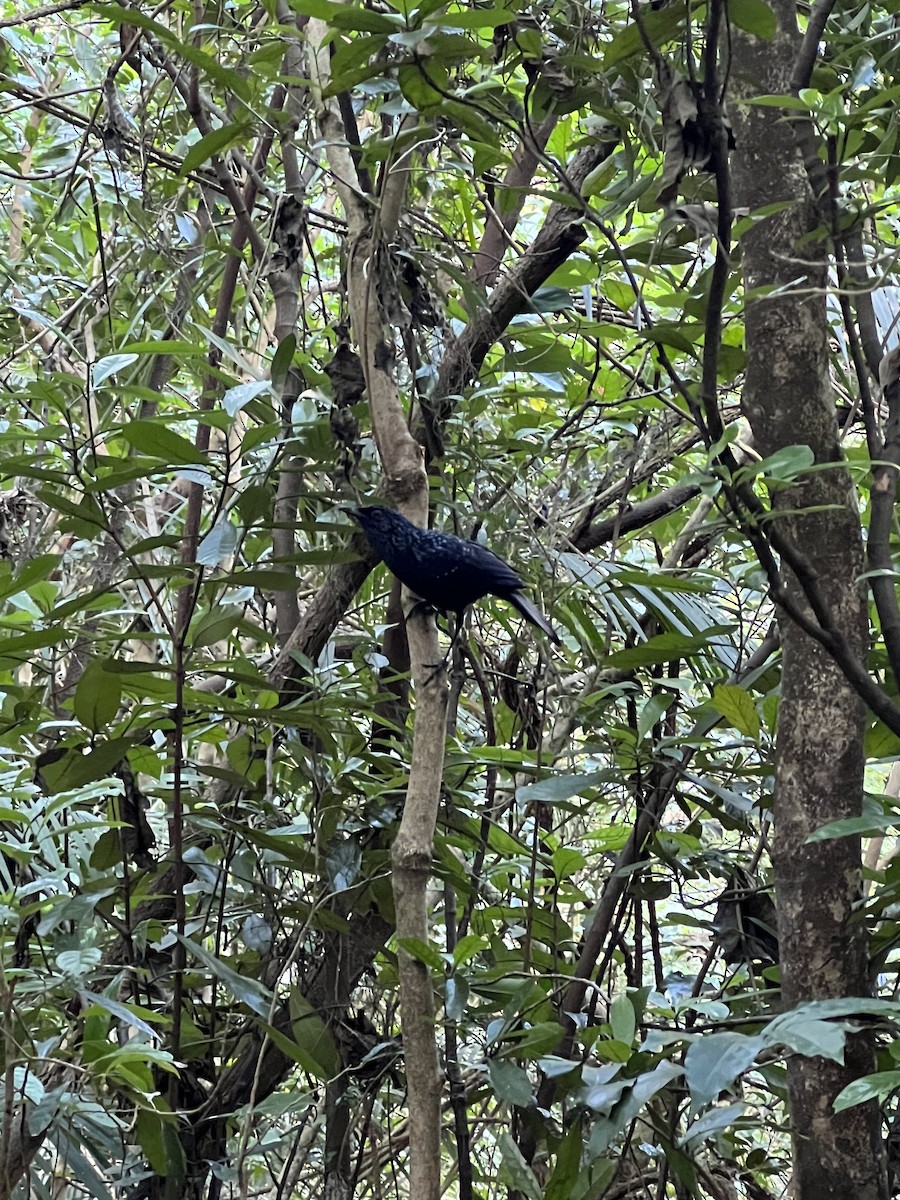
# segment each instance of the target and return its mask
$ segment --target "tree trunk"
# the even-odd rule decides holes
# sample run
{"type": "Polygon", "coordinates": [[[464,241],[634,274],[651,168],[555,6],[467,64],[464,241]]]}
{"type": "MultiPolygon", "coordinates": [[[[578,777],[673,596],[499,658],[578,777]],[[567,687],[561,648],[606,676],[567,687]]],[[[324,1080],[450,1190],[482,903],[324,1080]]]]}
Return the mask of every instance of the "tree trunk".
{"type": "MultiPolygon", "coordinates": [[[[733,115],[737,147],[734,154],[735,204],[754,210],[785,201],[785,210],[755,221],[739,243],[747,296],[746,317],[747,367],[743,401],[758,450],[766,457],[784,446],[806,444],[825,468],[805,476],[778,497],[780,531],[800,549],[818,575],[819,587],[858,659],[865,661],[867,649],[866,597],[858,578],[863,569],[861,533],[850,478],[842,459],[828,371],[828,330],[826,309],[827,243],[792,125],[784,112],[768,107],[739,105],[733,115]]],[[[828,822],[861,814],[865,710],[830,655],[782,613],[783,674],[776,749],[774,862],[784,999],[787,1006],[814,999],[870,994],[865,926],[853,912],[861,897],[861,847],[855,836],[806,845],[807,836],[828,822]]],[[[794,1196],[799,1200],[853,1197],[857,1200],[880,1200],[886,1189],[877,1105],[860,1105],[834,1117],[833,1098],[851,1081],[875,1069],[871,1037],[865,1033],[849,1040],[844,1066],[822,1058],[796,1056],[789,1061],[788,1074],[794,1154],[794,1196]]],[[[732,83],[739,100],[758,94],[789,94],[800,39],[791,0],[774,0],[780,29],[772,42],[735,34],[732,83]]],[[[796,577],[787,580],[795,601],[808,611],[796,577]]]]}

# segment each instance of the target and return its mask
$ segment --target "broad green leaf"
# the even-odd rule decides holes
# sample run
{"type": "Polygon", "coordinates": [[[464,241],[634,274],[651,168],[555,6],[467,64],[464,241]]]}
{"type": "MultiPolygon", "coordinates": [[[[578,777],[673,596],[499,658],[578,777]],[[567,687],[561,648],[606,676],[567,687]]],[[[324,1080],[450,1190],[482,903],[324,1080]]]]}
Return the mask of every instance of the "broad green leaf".
{"type": "Polygon", "coordinates": [[[627,1045],[631,1044],[634,1038],[636,1030],[636,1018],[634,1008],[630,999],[626,994],[621,994],[615,997],[610,1007],[609,1020],[613,1038],[627,1045]]]}
{"type": "Polygon", "coordinates": [[[710,630],[708,636],[692,637],[674,633],[668,633],[655,636],[642,644],[631,649],[616,652],[607,659],[606,666],[622,669],[629,669],[669,662],[681,658],[690,658],[702,651],[709,649],[712,638],[717,631],[710,630]]]}
{"type": "Polygon", "coordinates": [[[469,987],[467,982],[461,975],[453,974],[446,979],[444,987],[444,1006],[447,1017],[451,1020],[460,1021],[465,1017],[469,995],[469,987]]]}
{"type": "Polygon", "coordinates": [[[437,64],[427,63],[401,65],[398,70],[398,80],[404,96],[419,111],[427,112],[443,105],[446,101],[447,92],[450,88],[449,75],[446,69],[437,64]]]}
{"type": "Polygon", "coordinates": [[[271,383],[266,380],[260,380],[237,385],[227,390],[222,399],[222,406],[229,416],[234,416],[253,399],[260,394],[271,390],[271,383]]]}
{"type": "Polygon", "coordinates": [[[507,1130],[502,1129],[497,1139],[502,1159],[502,1175],[505,1181],[523,1195],[526,1200],[542,1200],[542,1190],[533,1172],[525,1160],[520,1149],[507,1130]]]}
{"type": "Polygon", "coordinates": [[[445,963],[440,953],[432,944],[416,938],[400,938],[398,942],[399,947],[414,959],[424,964],[434,971],[443,972],[445,963]]]}
{"type": "Polygon", "coordinates": [[[136,1115],[135,1134],[138,1142],[154,1172],[159,1176],[183,1178],[186,1164],[184,1151],[177,1133],[177,1120],[167,1109],[166,1103],[160,1096],[152,1099],[153,1108],[139,1107],[136,1115]]]}
{"type": "Polygon", "coordinates": [[[642,707],[638,718],[637,731],[639,740],[645,738],[662,718],[674,702],[676,696],[662,692],[649,698],[642,707]]]}
{"type": "Polygon", "coordinates": [[[738,1121],[748,1112],[749,1105],[741,1103],[726,1105],[716,1106],[692,1123],[680,1141],[682,1146],[691,1146],[717,1135],[738,1121]]]}
{"type": "Polygon", "coordinates": [[[298,1049],[302,1050],[311,1062],[316,1065],[315,1073],[319,1078],[326,1079],[333,1078],[341,1070],[341,1061],[339,1052],[333,1038],[320,1013],[315,1010],[299,989],[293,988],[290,994],[289,1003],[291,1015],[291,1027],[298,1049]]]}
{"type": "Polygon", "coordinates": [[[85,727],[96,733],[105,728],[117,715],[121,701],[122,691],[121,676],[107,672],[104,663],[95,659],[85,669],[75,691],[73,703],[75,714],[85,727]]]}
{"type": "Polygon", "coordinates": [[[259,1016],[268,1017],[272,1002],[271,992],[257,980],[251,977],[241,975],[220,958],[206,950],[202,945],[186,937],[179,937],[179,941],[183,944],[188,953],[209,970],[215,979],[220,983],[237,999],[259,1016]]]}
{"type": "Polygon", "coordinates": [[[537,782],[520,786],[516,790],[516,798],[521,804],[538,803],[560,803],[591,790],[601,784],[610,783],[610,777],[607,771],[584,774],[549,776],[537,782]]]}
{"type": "Polygon", "coordinates": [[[49,793],[54,795],[79,788],[107,777],[122,760],[133,743],[127,737],[98,742],[85,754],[81,748],[72,748],[56,761],[42,766],[41,773],[49,793]]]}
{"type": "Polygon", "coordinates": [[[637,54],[646,54],[644,36],[649,37],[651,43],[659,47],[679,36],[679,31],[687,11],[686,6],[682,3],[675,3],[657,11],[642,12],[640,26],[631,23],[616,33],[603,50],[603,60],[605,67],[610,68],[637,54]]]}
{"type": "Polygon", "coordinates": [[[490,1059],[488,1063],[488,1078],[498,1099],[507,1103],[523,1107],[530,1105],[533,1099],[533,1088],[526,1071],[511,1061],[500,1059],[490,1059]]]}
{"type": "Polygon", "coordinates": [[[120,353],[107,356],[96,361],[91,368],[91,382],[93,387],[99,387],[111,376],[136,362],[138,358],[137,354],[131,353],[120,353]]]}
{"type": "Polygon", "coordinates": [[[236,547],[238,534],[237,528],[226,518],[222,518],[216,524],[203,538],[198,546],[196,561],[201,566],[212,567],[231,557],[236,547]]]}
{"type": "Polygon", "coordinates": [[[773,40],[777,31],[777,18],[771,6],[763,0],[729,0],[729,18],[737,27],[754,36],[769,42],[773,40]]]}
{"type": "MultiPolygon", "coordinates": [[[[15,573],[5,577],[0,573],[0,600],[26,590],[35,583],[45,580],[55,571],[59,564],[62,556],[57,554],[47,554],[38,556],[24,563],[15,573]]],[[[0,572],[6,564],[0,563],[0,572]]]]}
{"type": "Polygon", "coordinates": [[[212,645],[229,637],[243,614],[242,607],[223,605],[202,615],[191,628],[189,640],[196,649],[212,645]]]}
{"type": "Polygon", "coordinates": [[[900,824],[900,814],[892,813],[882,814],[873,813],[831,822],[820,827],[807,836],[806,843],[811,844],[832,839],[853,836],[858,837],[877,836],[900,824]]]}
{"type": "Polygon", "coordinates": [[[732,726],[748,737],[756,740],[760,733],[760,720],[754,703],[748,692],[738,685],[717,685],[714,690],[712,701],[714,706],[732,726]]]}
{"type": "Polygon", "coordinates": [[[556,1162],[543,1193],[543,1200],[570,1200],[574,1193],[574,1185],[579,1173],[583,1146],[583,1134],[581,1121],[573,1120],[557,1150],[556,1162]]]}
{"type": "Polygon", "coordinates": [[[161,1036],[159,1030],[154,1030],[150,1023],[169,1024],[170,1019],[147,1008],[133,1004],[125,1004],[115,999],[82,988],[79,993],[87,1007],[94,1005],[115,1017],[120,1021],[139,1030],[151,1039],[157,1039],[161,1036]]]}
{"type": "Polygon", "coordinates": [[[685,1058],[685,1076],[691,1097],[693,1111],[697,1111],[717,1098],[720,1093],[731,1088],[737,1078],[752,1065],[765,1043],[761,1037],[754,1037],[732,1032],[708,1033],[691,1043],[685,1058]]]}
{"type": "Polygon", "coordinates": [[[201,452],[189,441],[157,422],[149,420],[135,420],[124,426],[120,432],[127,442],[141,453],[160,460],[168,465],[197,464],[205,464],[207,460],[205,454],[201,452]]]}
{"type": "Polygon", "coordinates": [[[834,1100],[833,1108],[835,1113],[839,1113],[857,1105],[875,1099],[881,1102],[900,1087],[900,1071],[887,1071],[874,1073],[853,1081],[844,1088],[834,1100]]]}

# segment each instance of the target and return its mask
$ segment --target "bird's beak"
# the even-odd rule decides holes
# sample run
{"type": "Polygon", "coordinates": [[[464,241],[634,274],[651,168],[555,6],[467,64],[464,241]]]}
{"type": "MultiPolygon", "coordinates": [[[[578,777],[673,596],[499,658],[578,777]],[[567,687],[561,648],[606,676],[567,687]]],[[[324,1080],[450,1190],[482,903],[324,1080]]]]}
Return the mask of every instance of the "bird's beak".
{"type": "Polygon", "coordinates": [[[356,508],[348,505],[341,505],[338,510],[349,516],[358,522],[358,514],[356,508]]]}

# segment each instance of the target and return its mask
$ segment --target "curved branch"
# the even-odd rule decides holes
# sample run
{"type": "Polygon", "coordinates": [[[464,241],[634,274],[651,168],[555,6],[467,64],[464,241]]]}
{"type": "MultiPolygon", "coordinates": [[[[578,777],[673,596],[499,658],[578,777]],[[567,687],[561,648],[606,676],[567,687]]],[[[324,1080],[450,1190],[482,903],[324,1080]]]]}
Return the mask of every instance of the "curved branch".
{"type": "Polygon", "coordinates": [[[488,210],[481,242],[474,256],[468,277],[485,287],[490,286],[499,273],[503,257],[519,219],[536,169],[559,117],[552,113],[538,127],[531,138],[524,136],[514,155],[505,177],[497,189],[497,201],[488,210]]]}
{"type": "Polygon", "coordinates": [[[572,545],[581,552],[588,552],[624,534],[643,528],[681,508],[700,493],[701,489],[698,484],[677,484],[628,508],[622,512],[588,526],[573,540],[572,545]]]}

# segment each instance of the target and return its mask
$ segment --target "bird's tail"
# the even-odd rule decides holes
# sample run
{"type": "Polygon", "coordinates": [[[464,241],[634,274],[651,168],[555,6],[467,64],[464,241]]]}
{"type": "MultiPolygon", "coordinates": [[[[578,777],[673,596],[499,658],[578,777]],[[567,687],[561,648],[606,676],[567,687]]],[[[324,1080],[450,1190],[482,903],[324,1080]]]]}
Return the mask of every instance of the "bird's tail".
{"type": "Polygon", "coordinates": [[[561,641],[555,630],[547,619],[527,596],[522,592],[516,591],[507,597],[509,601],[520,613],[524,618],[544,632],[555,645],[562,645],[561,641]]]}

